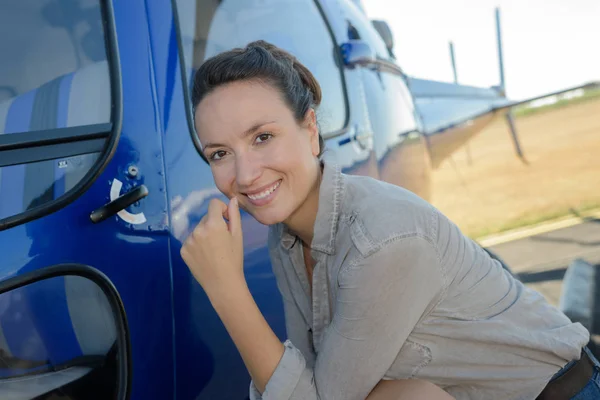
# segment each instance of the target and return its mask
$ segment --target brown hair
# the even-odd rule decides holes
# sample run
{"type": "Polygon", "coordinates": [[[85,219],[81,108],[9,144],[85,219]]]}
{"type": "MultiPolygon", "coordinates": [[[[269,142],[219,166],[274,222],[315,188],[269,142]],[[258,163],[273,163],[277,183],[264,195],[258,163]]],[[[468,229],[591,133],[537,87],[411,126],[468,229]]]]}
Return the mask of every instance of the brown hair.
{"type": "MultiPolygon", "coordinates": [[[[284,50],[265,41],[260,40],[249,43],[245,48],[237,48],[221,53],[206,60],[199,68],[195,74],[192,95],[192,103],[194,114],[198,105],[204,97],[220,86],[237,81],[252,80],[259,80],[271,85],[280,91],[287,105],[294,114],[297,123],[303,122],[309,109],[316,110],[321,102],[322,94],[319,83],[310,71],[291,54],[284,50]]],[[[319,133],[320,157],[325,147],[323,139],[319,133]]]]}

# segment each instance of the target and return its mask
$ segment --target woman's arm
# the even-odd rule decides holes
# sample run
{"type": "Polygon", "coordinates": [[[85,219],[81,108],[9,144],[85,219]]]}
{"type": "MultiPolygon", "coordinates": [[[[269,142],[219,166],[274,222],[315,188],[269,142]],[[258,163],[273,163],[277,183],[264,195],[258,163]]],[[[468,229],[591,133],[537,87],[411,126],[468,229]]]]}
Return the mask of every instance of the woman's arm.
{"type": "Polygon", "coordinates": [[[267,323],[257,306],[247,286],[243,272],[243,248],[241,220],[237,199],[230,200],[229,206],[217,199],[211,200],[207,213],[186,241],[181,250],[181,255],[196,279],[202,286],[240,353],[255,385],[262,392],[284,354],[284,347],[267,323]],[[228,218],[228,225],[223,217],[228,218]]]}
{"type": "Polygon", "coordinates": [[[209,289],[207,294],[213,306],[226,328],[242,357],[256,387],[262,393],[281,359],[284,353],[284,346],[269,326],[256,304],[244,280],[243,282],[231,282],[225,287],[209,289]]]}

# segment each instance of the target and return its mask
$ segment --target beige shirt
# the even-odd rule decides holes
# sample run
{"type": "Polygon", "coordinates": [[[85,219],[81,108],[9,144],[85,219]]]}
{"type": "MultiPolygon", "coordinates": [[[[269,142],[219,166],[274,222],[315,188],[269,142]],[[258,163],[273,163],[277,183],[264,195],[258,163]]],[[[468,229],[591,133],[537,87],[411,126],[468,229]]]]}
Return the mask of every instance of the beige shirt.
{"type": "Polygon", "coordinates": [[[364,399],[381,379],[421,378],[436,384],[458,399],[534,399],[554,374],[568,361],[580,358],[581,348],[589,341],[589,333],[581,324],[572,322],[539,294],[515,279],[473,241],[463,235],[456,226],[429,204],[407,190],[370,178],[341,174],[337,165],[326,163],[320,193],[318,213],[311,248],[315,262],[312,291],[307,278],[301,242],[280,224],[270,227],[269,244],[273,268],[284,303],[288,340],[281,360],[262,395],[251,385],[249,398],[269,400],[364,399]]]}

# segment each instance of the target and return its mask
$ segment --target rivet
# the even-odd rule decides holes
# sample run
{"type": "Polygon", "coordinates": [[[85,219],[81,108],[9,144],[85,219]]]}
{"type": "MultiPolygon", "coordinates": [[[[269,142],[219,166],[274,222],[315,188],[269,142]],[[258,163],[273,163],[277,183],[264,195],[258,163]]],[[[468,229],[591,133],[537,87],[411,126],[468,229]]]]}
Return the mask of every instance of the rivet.
{"type": "Polygon", "coordinates": [[[138,175],[139,171],[137,167],[133,165],[132,165],[128,167],[128,173],[129,177],[134,178],[138,175]]]}

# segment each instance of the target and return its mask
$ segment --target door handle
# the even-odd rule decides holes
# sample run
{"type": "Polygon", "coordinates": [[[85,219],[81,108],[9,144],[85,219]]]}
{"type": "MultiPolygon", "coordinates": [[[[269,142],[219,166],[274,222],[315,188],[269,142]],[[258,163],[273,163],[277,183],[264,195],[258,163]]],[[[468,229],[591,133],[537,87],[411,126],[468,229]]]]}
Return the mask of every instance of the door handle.
{"type": "Polygon", "coordinates": [[[147,196],[150,193],[145,185],[139,185],[128,192],[93,211],[90,215],[90,220],[94,223],[98,223],[114,215],[147,196]]]}
{"type": "Polygon", "coordinates": [[[356,133],[348,137],[347,137],[338,141],[339,146],[342,146],[350,143],[353,141],[362,141],[370,139],[373,137],[373,133],[356,133]]]}
{"type": "Polygon", "coordinates": [[[373,133],[356,133],[349,137],[343,139],[338,142],[339,146],[343,146],[353,142],[357,143],[359,147],[363,150],[367,150],[372,147],[372,143],[373,133]]]}
{"type": "Polygon", "coordinates": [[[403,70],[394,62],[385,59],[380,57],[373,51],[368,43],[362,40],[351,40],[340,45],[340,50],[344,64],[345,65],[350,68],[359,67],[370,68],[378,71],[385,72],[403,77],[405,77],[403,70]]]}
{"type": "Polygon", "coordinates": [[[361,133],[363,134],[358,134],[354,135],[354,140],[361,141],[367,140],[372,138],[374,134],[370,133],[361,133]]]}
{"type": "Polygon", "coordinates": [[[371,150],[373,147],[373,133],[371,132],[365,132],[367,133],[358,134],[354,136],[354,139],[358,145],[362,150],[371,150]]]}

